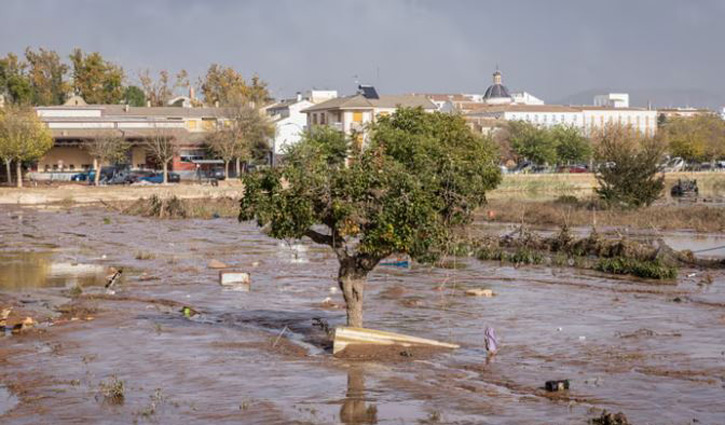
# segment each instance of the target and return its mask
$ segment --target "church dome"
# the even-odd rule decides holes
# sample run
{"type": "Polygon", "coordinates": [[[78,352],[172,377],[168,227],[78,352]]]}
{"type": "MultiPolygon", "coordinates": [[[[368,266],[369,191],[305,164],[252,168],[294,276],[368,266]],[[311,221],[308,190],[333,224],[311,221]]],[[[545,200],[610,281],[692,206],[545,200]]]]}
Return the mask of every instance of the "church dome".
{"type": "Polygon", "coordinates": [[[485,103],[490,104],[504,104],[513,103],[513,100],[509,93],[508,89],[502,84],[502,75],[500,71],[496,70],[496,71],[493,75],[493,84],[489,86],[484,95],[483,99],[485,103]]]}

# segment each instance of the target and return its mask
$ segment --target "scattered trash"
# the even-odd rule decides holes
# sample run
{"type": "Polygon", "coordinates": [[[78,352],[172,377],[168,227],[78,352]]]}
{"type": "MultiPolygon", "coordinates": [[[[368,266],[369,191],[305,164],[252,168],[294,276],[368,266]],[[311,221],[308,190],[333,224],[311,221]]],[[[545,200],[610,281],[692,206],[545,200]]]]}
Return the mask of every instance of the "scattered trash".
{"type": "Polygon", "coordinates": [[[590,421],[591,424],[596,425],[630,425],[630,423],[624,414],[621,412],[614,414],[604,410],[599,418],[595,418],[590,421]]]}
{"type": "Polygon", "coordinates": [[[30,317],[26,317],[22,322],[15,325],[12,329],[12,334],[16,335],[26,331],[29,329],[33,328],[37,323],[30,317]]]}
{"type": "Polygon", "coordinates": [[[329,336],[333,333],[331,329],[330,328],[328,321],[322,318],[316,317],[312,319],[312,326],[314,327],[318,327],[323,331],[329,336]]]}
{"type": "Polygon", "coordinates": [[[498,344],[496,336],[495,331],[492,327],[486,327],[484,334],[484,338],[485,348],[487,352],[490,356],[494,356],[497,352],[498,344]]]}
{"type": "Polygon", "coordinates": [[[551,381],[546,381],[545,385],[545,389],[550,392],[554,392],[566,390],[570,388],[570,380],[553,380],[551,381]]]}
{"type": "Polygon", "coordinates": [[[193,308],[189,306],[183,306],[181,310],[180,310],[184,317],[189,318],[200,314],[198,311],[193,308]]]}
{"type": "Polygon", "coordinates": [[[228,265],[222,262],[215,259],[211,259],[207,265],[208,269],[224,269],[229,267],[228,265]]]}
{"type": "Polygon", "coordinates": [[[691,273],[686,275],[688,276],[686,277],[691,278],[697,276],[697,273],[691,273]]]}
{"type": "Polygon", "coordinates": [[[329,289],[329,293],[334,294],[336,294],[337,293],[339,289],[336,287],[330,287],[329,289]]]}
{"type": "Polygon", "coordinates": [[[288,329],[288,328],[289,327],[285,326],[275,340],[272,346],[274,348],[277,344],[279,341],[279,340],[284,334],[288,329]]]}
{"type": "Polygon", "coordinates": [[[586,336],[579,336],[578,340],[579,339],[581,341],[582,341],[586,340],[586,336]]]}
{"type": "Polygon", "coordinates": [[[697,183],[697,180],[678,179],[678,181],[671,189],[671,196],[676,197],[681,197],[686,196],[695,197],[698,195],[699,191],[697,183]]]}
{"type": "Polygon", "coordinates": [[[219,282],[225,289],[246,292],[250,292],[251,283],[251,279],[249,273],[244,272],[224,271],[219,271],[219,282]]]}
{"type": "Polygon", "coordinates": [[[260,263],[259,261],[256,261],[251,264],[251,266],[256,268],[257,267],[261,264],[260,263]]]}
{"type": "Polygon", "coordinates": [[[362,328],[346,327],[339,327],[335,329],[333,349],[333,355],[342,351],[349,345],[369,344],[372,345],[401,345],[405,347],[416,346],[428,346],[452,349],[456,349],[460,347],[459,345],[441,342],[429,339],[415,337],[389,332],[362,328]]]}
{"type": "Polygon", "coordinates": [[[562,327],[558,327],[556,330],[559,332],[563,331],[563,328],[562,327]]]}
{"type": "Polygon", "coordinates": [[[491,289],[473,288],[475,289],[469,289],[465,291],[465,294],[469,296],[485,297],[488,298],[493,297],[493,293],[491,289]]]}
{"type": "Polygon", "coordinates": [[[0,312],[0,327],[5,327],[6,325],[6,321],[11,313],[13,309],[13,307],[9,307],[7,308],[3,308],[0,312]]]}
{"type": "Polygon", "coordinates": [[[402,268],[409,268],[411,263],[407,260],[397,260],[399,261],[382,262],[378,265],[382,266],[386,266],[402,268]]]}
{"type": "Polygon", "coordinates": [[[107,282],[105,286],[106,289],[112,289],[113,287],[117,282],[121,275],[122,275],[123,271],[124,270],[120,269],[111,275],[107,277],[107,282]]]}

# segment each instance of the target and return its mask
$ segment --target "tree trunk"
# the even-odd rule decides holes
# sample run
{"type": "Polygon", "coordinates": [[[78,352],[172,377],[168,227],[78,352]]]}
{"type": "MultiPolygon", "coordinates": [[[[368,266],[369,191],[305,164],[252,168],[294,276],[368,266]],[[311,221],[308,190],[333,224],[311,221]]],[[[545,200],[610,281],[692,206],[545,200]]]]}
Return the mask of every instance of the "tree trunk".
{"type": "Polygon", "coordinates": [[[12,176],[11,161],[10,159],[6,159],[5,162],[6,168],[7,182],[8,186],[12,186],[12,176]]]}
{"type": "Polygon", "coordinates": [[[163,184],[167,184],[168,182],[168,162],[164,162],[163,165],[163,184]]]}
{"type": "Polygon", "coordinates": [[[225,160],[225,178],[229,179],[229,160],[225,160]]]}
{"type": "Polygon", "coordinates": [[[93,166],[95,170],[94,181],[94,185],[99,187],[101,174],[100,166],[100,162],[98,159],[94,158],[93,162],[94,160],[93,166]]]}
{"type": "Polygon", "coordinates": [[[367,273],[363,271],[342,264],[340,268],[340,272],[338,280],[341,291],[342,290],[344,299],[346,303],[347,317],[347,325],[353,327],[363,327],[363,302],[364,290],[367,279],[367,273]]]}
{"type": "Polygon", "coordinates": [[[17,187],[21,189],[23,185],[22,178],[22,163],[20,160],[16,160],[17,187]]]}

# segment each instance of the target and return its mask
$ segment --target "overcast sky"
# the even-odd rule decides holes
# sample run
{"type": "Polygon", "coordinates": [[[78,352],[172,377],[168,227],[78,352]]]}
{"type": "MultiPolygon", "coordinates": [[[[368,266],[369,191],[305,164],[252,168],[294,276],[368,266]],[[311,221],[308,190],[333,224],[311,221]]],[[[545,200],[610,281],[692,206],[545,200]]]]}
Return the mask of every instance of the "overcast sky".
{"type": "Polygon", "coordinates": [[[347,94],[354,90],[355,79],[376,85],[384,93],[423,92],[482,92],[490,84],[491,74],[498,64],[510,89],[528,91],[550,102],[589,89],[720,89],[725,71],[724,39],[725,0],[439,0],[249,0],[0,0],[0,53],[21,52],[27,46],[52,48],[66,55],[75,47],[98,52],[122,65],[132,78],[142,68],[178,70],[184,68],[197,77],[213,62],[232,66],[247,76],[256,73],[269,82],[274,95],[287,95],[313,87],[337,89],[347,94]]]}

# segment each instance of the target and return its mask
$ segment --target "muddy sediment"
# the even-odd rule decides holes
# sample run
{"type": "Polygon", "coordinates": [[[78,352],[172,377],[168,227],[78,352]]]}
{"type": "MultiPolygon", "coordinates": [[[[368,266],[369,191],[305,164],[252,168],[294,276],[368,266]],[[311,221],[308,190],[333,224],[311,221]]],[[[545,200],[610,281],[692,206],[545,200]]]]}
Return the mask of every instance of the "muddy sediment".
{"type": "Polygon", "coordinates": [[[124,278],[113,295],[89,283],[78,297],[70,297],[66,285],[11,286],[0,289],[0,306],[13,305],[13,320],[31,316],[39,323],[35,330],[22,335],[0,337],[0,382],[18,401],[0,416],[1,423],[272,423],[467,423],[518,424],[541,423],[582,424],[594,417],[592,408],[624,413],[631,423],[718,423],[725,414],[721,401],[725,388],[724,353],[725,273],[713,269],[709,283],[701,285],[701,271],[683,265],[676,283],[654,287],[640,280],[548,265],[515,267],[468,258],[458,259],[466,268],[434,268],[415,265],[410,269],[377,268],[366,289],[366,325],[374,328],[458,343],[462,349],[432,354],[395,349],[374,360],[332,357],[329,330],[344,323],[344,310],[324,308],[324,302],[342,303],[335,284],[336,264],[331,253],[307,243],[287,244],[264,237],[255,227],[224,218],[161,220],[128,216],[102,209],[85,208],[51,211],[12,208],[0,213],[0,255],[26,251],[47,253],[52,262],[123,268],[124,278]],[[252,275],[251,292],[224,291],[218,283],[218,271],[205,267],[212,258],[252,275]],[[125,383],[124,405],[108,406],[99,396],[100,386],[114,376],[125,383]],[[483,329],[494,326],[501,341],[498,355],[488,359],[483,344],[483,329]],[[546,380],[570,379],[571,389],[551,394],[542,389],[546,380]],[[495,298],[465,296],[465,288],[492,288],[495,298]],[[197,314],[184,316],[183,307],[190,306],[197,314]]]}

